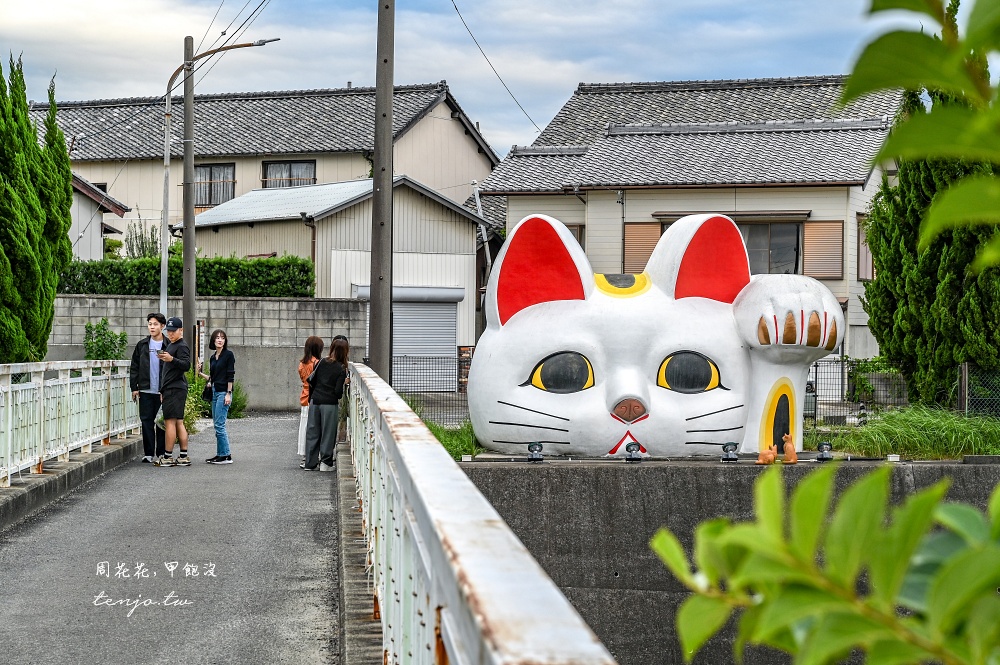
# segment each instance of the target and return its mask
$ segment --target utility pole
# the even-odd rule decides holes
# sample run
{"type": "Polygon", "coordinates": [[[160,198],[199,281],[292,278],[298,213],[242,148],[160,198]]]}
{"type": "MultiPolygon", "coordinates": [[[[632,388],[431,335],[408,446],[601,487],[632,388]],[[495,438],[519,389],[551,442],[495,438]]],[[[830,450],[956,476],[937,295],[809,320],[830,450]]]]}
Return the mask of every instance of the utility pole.
{"type": "Polygon", "coordinates": [[[186,329],[185,334],[193,350],[193,366],[198,362],[198,346],[195,334],[196,302],[195,259],[195,247],[196,237],[195,230],[193,185],[194,179],[194,81],[193,60],[194,54],[193,37],[187,35],[184,42],[184,84],[183,183],[183,320],[186,329]]]}
{"type": "Polygon", "coordinates": [[[376,88],[373,166],[373,211],[372,215],[369,338],[369,366],[387,383],[391,383],[392,349],[393,173],[392,105],[393,98],[394,0],[378,0],[376,88]]]}

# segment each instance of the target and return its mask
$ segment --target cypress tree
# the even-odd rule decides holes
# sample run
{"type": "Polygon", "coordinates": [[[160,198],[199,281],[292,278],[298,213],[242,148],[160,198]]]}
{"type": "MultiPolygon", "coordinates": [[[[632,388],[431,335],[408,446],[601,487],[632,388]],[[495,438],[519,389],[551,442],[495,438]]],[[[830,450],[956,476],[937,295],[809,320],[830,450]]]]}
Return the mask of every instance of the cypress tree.
{"type": "MultiPolygon", "coordinates": [[[[0,362],[21,362],[42,360],[46,354],[48,337],[51,330],[58,276],[67,263],[69,212],[71,204],[71,174],[68,167],[68,155],[62,163],[58,160],[55,142],[61,138],[53,132],[51,149],[47,143],[45,151],[39,145],[37,128],[29,118],[22,64],[10,57],[9,86],[4,81],[0,66],[0,255],[0,362]]],[[[50,102],[55,91],[50,88],[50,102]]]]}
{"type": "MultiPolygon", "coordinates": [[[[866,284],[864,307],[869,316],[869,326],[880,347],[880,353],[906,377],[911,402],[950,405],[956,393],[958,364],[968,361],[988,369],[1000,369],[1000,271],[992,268],[976,275],[970,268],[978,248],[994,231],[983,227],[963,227],[940,235],[924,253],[917,250],[920,223],[935,195],[964,176],[993,173],[992,166],[959,160],[901,160],[898,165],[897,184],[891,186],[885,177],[873,200],[865,231],[875,267],[875,279],[866,284]]],[[[963,103],[959,100],[928,90],[925,97],[914,91],[905,93],[902,114],[926,113],[925,98],[933,105],[963,103]]],[[[948,29],[955,29],[954,17],[959,3],[950,3],[948,29]]]]}

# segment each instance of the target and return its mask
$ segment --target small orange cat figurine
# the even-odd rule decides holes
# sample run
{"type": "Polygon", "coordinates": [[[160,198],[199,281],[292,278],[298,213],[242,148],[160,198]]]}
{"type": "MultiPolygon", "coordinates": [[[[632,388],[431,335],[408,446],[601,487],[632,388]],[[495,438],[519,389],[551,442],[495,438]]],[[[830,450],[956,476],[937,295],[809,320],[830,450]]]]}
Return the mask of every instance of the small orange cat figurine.
{"type": "Polygon", "coordinates": [[[777,445],[772,445],[772,446],[760,452],[759,456],[755,464],[762,465],[769,465],[775,463],[777,456],[777,445]]]}
{"type": "Polygon", "coordinates": [[[782,435],[784,454],[783,464],[796,464],[798,460],[794,443],[791,436],[787,434],[782,435]]]}

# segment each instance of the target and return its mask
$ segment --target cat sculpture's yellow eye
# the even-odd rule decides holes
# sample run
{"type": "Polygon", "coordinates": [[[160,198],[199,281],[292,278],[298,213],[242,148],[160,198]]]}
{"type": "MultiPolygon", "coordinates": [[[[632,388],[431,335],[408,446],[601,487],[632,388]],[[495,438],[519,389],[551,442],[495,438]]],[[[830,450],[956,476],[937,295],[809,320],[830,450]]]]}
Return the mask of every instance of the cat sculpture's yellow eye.
{"type": "Polygon", "coordinates": [[[541,361],[533,370],[528,381],[521,385],[531,385],[543,391],[561,394],[575,393],[594,386],[594,373],[590,362],[584,355],[575,352],[567,351],[554,354],[541,361]]]}
{"type": "Polygon", "coordinates": [[[680,393],[691,394],[701,393],[718,388],[726,388],[721,384],[719,369],[715,362],[700,353],[689,351],[678,351],[664,359],[658,371],[657,378],[657,384],[661,387],[680,393]]]}

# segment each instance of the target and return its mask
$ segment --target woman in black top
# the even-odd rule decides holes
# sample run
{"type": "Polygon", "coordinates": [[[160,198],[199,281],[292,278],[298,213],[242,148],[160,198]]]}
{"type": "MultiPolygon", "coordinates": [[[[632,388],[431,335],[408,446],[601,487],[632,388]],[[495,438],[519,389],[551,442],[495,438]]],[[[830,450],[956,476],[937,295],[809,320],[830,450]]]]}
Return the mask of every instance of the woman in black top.
{"type": "Polygon", "coordinates": [[[338,404],[343,394],[344,384],[347,377],[347,363],[349,352],[348,342],[343,339],[336,339],[333,343],[328,357],[321,360],[309,380],[310,395],[308,421],[306,437],[306,458],[301,467],[307,470],[316,470],[318,463],[320,471],[332,471],[334,467],[333,451],[335,446],[338,423],[338,404]]]}
{"type": "Polygon", "coordinates": [[[235,356],[228,348],[228,339],[224,330],[219,329],[212,332],[208,347],[216,352],[209,357],[210,363],[210,374],[199,372],[201,376],[209,381],[213,388],[212,413],[217,442],[217,455],[205,461],[212,464],[231,464],[232,460],[226,422],[232,399],[235,374],[235,356]]]}

